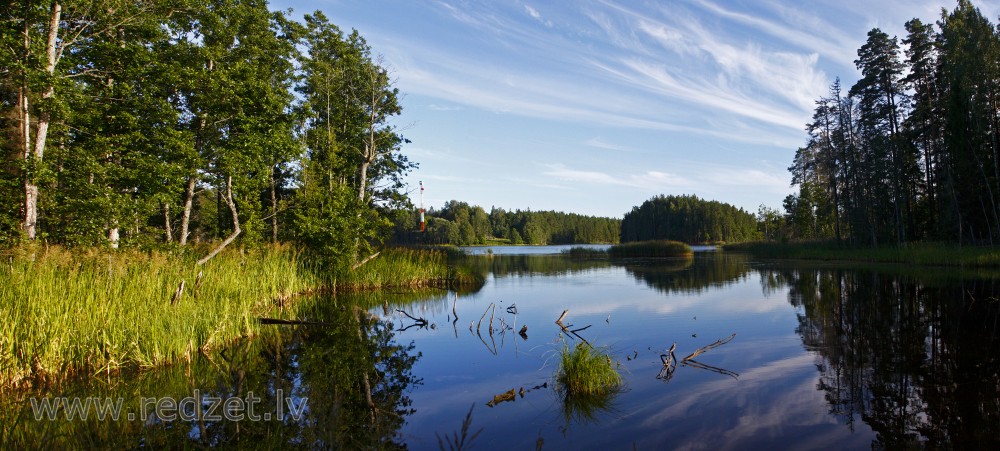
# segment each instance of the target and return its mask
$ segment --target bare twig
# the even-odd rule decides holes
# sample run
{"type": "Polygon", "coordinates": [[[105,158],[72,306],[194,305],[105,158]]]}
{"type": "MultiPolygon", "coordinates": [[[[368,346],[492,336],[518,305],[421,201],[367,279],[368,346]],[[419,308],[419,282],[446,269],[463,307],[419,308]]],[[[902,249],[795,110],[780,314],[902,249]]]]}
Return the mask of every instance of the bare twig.
{"type": "Polygon", "coordinates": [[[718,340],[717,341],[698,349],[691,354],[685,357],[683,360],[685,362],[691,359],[700,354],[708,351],[715,348],[723,345],[731,341],[735,337],[736,333],[734,333],[726,338],[718,340]]]}

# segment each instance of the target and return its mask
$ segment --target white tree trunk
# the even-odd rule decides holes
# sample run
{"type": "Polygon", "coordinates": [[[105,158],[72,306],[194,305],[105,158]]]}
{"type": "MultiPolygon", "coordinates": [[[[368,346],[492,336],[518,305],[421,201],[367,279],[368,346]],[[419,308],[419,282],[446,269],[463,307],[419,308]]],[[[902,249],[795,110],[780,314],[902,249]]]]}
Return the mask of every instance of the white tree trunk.
{"type": "Polygon", "coordinates": [[[185,246],[187,242],[190,218],[193,205],[194,194],[197,180],[197,176],[191,176],[188,180],[185,197],[185,202],[182,217],[179,243],[181,246],[185,246]]]}
{"type": "Polygon", "coordinates": [[[237,209],[232,194],[232,177],[228,175],[226,182],[226,189],[225,200],[231,211],[233,223],[233,232],[217,247],[209,254],[197,262],[198,266],[202,265],[208,261],[220,252],[233,241],[241,232],[240,224],[237,209]]]}

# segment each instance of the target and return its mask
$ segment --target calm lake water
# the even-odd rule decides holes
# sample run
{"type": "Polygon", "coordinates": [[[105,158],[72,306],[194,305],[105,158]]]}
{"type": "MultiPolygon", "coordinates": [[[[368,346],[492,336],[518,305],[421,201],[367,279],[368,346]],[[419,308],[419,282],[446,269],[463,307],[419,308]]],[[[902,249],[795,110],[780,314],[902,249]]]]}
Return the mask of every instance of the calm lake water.
{"type": "Polygon", "coordinates": [[[466,434],[475,449],[893,449],[916,446],[967,449],[995,448],[1000,440],[1000,283],[994,273],[973,273],[931,268],[866,268],[748,260],[744,255],[701,251],[691,260],[610,262],[569,260],[555,255],[522,255],[494,247],[493,257],[479,257],[474,264],[488,276],[485,286],[473,291],[363,294],[309,299],[308,318],[327,325],[281,326],[212,358],[131,376],[93,379],[56,393],[32,393],[38,399],[79,396],[124,399],[123,413],[148,416],[151,401],[192,398],[172,419],[35,421],[26,394],[8,401],[0,444],[166,447],[220,445],[224,446],[440,449],[441,440],[459,440],[466,415],[472,420],[466,434]],[[585,341],[609,352],[626,380],[623,391],[590,403],[568,403],[554,382],[561,348],[585,341]],[[247,398],[261,397],[256,414],[273,418],[269,421],[197,421],[195,409],[209,409],[213,399],[247,398]],[[733,333],[736,337],[663,375],[661,356],[675,342],[678,359],[733,333]],[[512,401],[489,403],[510,389],[518,393],[512,401]],[[568,334],[554,322],[567,309],[564,323],[576,334],[568,334]]]}

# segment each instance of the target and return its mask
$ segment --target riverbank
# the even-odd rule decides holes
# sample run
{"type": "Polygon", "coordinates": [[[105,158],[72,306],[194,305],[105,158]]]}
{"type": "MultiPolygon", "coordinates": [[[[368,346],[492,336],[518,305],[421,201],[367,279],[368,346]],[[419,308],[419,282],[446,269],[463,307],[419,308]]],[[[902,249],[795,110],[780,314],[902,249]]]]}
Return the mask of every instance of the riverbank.
{"type": "Polygon", "coordinates": [[[111,373],[126,368],[151,368],[191,359],[193,354],[221,348],[237,340],[259,334],[259,317],[299,319],[294,296],[323,288],[361,290],[446,286],[454,279],[465,283],[460,271],[450,270],[446,253],[438,251],[392,249],[340,277],[319,274],[316,266],[291,246],[278,245],[255,249],[232,249],[221,253],[202,267],[195,265],[198,253],[180,250],[144,252],[131,250],[112,251],[92,249],[72,251],[59,247],[32,246],[5,251],[0,271],[0,313],[0,389],[62,382],[73,375],[111,373]]]}
{"type": "Polygon", "coordinates": [[[791,259],[885,263],[897,263],[932,266],[1000,268],[1000,248],[979,246],[961,246],[945,243],[910,243],[900,246],[886,246],[875,248],[852,248],[832,242],[798,242],[792,243],[770,242],[749,242],[723,245],[722,250],[729,252],[744,252],[757,258],[772,259],[791,259]]]}

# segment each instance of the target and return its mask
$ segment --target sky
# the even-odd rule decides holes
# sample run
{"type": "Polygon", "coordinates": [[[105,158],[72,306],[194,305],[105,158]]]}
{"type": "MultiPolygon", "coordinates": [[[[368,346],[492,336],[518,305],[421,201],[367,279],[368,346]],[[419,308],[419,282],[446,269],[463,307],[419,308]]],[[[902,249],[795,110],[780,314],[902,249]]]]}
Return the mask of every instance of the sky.
{"type": "MultiPolygon", "coordinates": [[[[838,76],[847,89],[860,78],[853,61],[869,30],[875,27],[903,39],[905,21],[916,17],[927,23],[939,20],[942,8],[953,9],[954,0],[728,0],[698,1],[576,0],[572,1],[512,0],[271,0],[272,10],[292,10],[294,19],[318,9],[345,32],[357,29],[389,68],[402,95],[403,113],[392,122],[410,142],[401,151],[420,166],[406,177],[413,203],[419,207],[419,181],[424,181],[424,207],[440,209],[449,199],[509,210],[549,210],[618,218],[653,196],[690,194],[735,205],[755,214],[761,204],[781,210],[783,198],[795,192],[788,169],[796,149],[806,144],[805,125],[811,118],[815,102],[838,76]]],[[[1000,0],[973,1],[991,21],[997,22],[1000,0]]]]}

